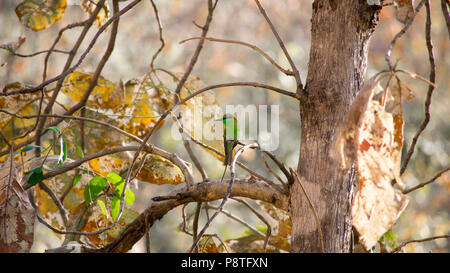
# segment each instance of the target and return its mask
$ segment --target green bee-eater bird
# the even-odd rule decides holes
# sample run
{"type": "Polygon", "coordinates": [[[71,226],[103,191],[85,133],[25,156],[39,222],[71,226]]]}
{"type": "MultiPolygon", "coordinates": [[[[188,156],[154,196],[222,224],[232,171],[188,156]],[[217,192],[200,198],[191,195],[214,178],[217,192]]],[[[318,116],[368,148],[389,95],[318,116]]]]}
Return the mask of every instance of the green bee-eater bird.
{"type": "Polygon", "coordinates": [[[223,125],[224,148],[225,156],[224,160],[224,164],[225,166],[230,165],[232,160],[234,147],[239,143],[238,138],[237,121],[236,117],[232,114],[224,114],[222,119],[223,125]]]}

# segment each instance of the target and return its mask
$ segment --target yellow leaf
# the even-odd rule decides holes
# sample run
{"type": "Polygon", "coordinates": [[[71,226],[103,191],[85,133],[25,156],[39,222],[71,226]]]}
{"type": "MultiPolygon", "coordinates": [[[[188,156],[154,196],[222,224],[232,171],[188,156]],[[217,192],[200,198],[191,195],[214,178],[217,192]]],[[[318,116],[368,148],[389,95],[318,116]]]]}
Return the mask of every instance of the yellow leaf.
{"type": "Polygon", "coordinates": [[[124,158],[116,156],[111,156],[107,155],[109,156],[105,156],[98,158],[93,159],[89,161],[89,165],[92,169],[95,172],[101,175],[106,177],[106,175],[112,171],[120,172],[124,169],[126,162],[124,158]]]}
{"type": "Polygon", "coordinates": [[[136,178],[141,181],[159,185],[165,184],[169,184],[176,185],[184,182],[184,177],[181,171],[178,167],[168,160],[156,155],[148,155],[144,164],[142,168],[138,174],[136,178]]]}
{"type": "Polygon", "coordinates": [[[26,27],[30,28],[35,31],[39,31],[48,27],[60,19],[65,10],[66,6],[66,0],[26,0],[21,3],[16,7],[15,11],[20,20],[26,27]]]}
{"type": "MultiPolygon", "coordinates": [[[[87,104],[95,105],[103,109],[111,109],[116,107],[120,105],[123,95],[120,88],[116,88],[114,84],[100,76],[97,81],[97,84],[92,91],[88,100],[87,104]]],[[[62,92],[67,95],[76,102],[79,102],[87,89],[92,78],[92,75],[86,73],[78,72],[74,72],[65,77],[62,92]]]]}

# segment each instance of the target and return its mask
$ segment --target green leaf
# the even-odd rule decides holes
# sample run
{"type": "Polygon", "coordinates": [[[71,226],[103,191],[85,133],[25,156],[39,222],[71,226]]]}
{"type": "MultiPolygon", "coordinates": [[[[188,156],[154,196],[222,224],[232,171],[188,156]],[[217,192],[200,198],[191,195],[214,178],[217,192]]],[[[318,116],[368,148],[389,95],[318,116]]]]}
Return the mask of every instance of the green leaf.
{"type": "Polygon", "coordinates": [[[380,238],[381,244],[382,242],[385,246],[385,247],[389,252],[398,247],[397,237],[395,233],[391,230],[389,230],[380,238]]]}
{"type": "Polygon", "coordinates": [[[106,207],[103,201],[99,199],[98,201],[97,199],[97,203],[100,207],[103,214],[107,217],[108,217],[108,213],[107,212],[106,207]]]}
{"type": "Polygon", "coordinates": [[[105,187],[107,183],[107,182],[106,178],[99,176],[92,178],[85,187],[84,194],[86,203],[88,204],[92,201],[91,200],[98,196],[98,195],[105,187]]]}
{"type": "Polygon", "coordinates": [[[82,177],[82,174],[77,174],[74,179],[73,184],[74,187],[81,179],[82,177]]]}
{"type": "Polygon", "coordinates": [[[53,131],[54,132],[59,135],[61,134],[60,130],[56,126],[53,126],[46,128],[41,131],[44,133],[49,130],[53,131]]]}
{"type": "Polygon", "coordinates": [[[76,145],[76,149],[77,155],[81,158],[85,157],[84,156],[84,154],[80,146],[78,145],[76,145]]]}
{"type": "Polygon", "coordinates": [[[41,167],[38,167],[24,173],[27,174],[32,173],[27,182],[28,184],[33,185],[34,185],[42,181],[43,175],[43,171],[41,167]]]}
{"type": "MultiPolygon", "coordinates": [[[[129,204],[130,206],[134,203],[135,197],[134,193],[127,187],[125,191],[125,194],[124,199],[128,205],[129,204]]],[[[116,184],[115,192],[115,196],[119,198],[121,197],[125,183],[121,183],[117,185],[116,184]]]]}
{"type": "Polygon", "coordinates": [[[112,217],[114,221],[115,221],[119,213],[120,209],[120,198],[116,196],[113,196],[111,204],[112,207],[111,212],[112,217]]]}
{"type": "Polygon", "coordinates": [[[24,153],[31,150],[36,148],[40,148],[42,146],[36,145],[28,145],[22,149],[21,152],[24,153]]]}
{"type": "Polygon", "coordinates": [[[117,174],[112,172],[110,172],[106,177],[106,179],[112,183],[113,185],[117,185],[123,182],[123,178],[117,174]]]}

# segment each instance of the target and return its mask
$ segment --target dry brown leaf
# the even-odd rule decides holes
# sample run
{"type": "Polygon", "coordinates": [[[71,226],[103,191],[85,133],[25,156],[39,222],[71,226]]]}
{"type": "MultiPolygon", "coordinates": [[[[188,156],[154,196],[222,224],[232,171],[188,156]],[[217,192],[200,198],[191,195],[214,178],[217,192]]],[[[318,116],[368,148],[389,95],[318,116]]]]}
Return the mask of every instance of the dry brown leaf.
{"type": "Polygon", "coordinates": [[[360,240],[366,249],[370,249],[378,240],[395,222],[409,201],[409,197],[403,195],[400,191],[393,188],[391,181],[395,179],[400,188],[405,188],[399,174],[403,136],[402,99],[401,82],[397,88],[392,90],[386,90],[388,96],[383,96],[386,100],[384,106],[374,99],[375,95],[383,90],[375,76],[368,81],[357,95],[346,116],[337,139],[331,156],[335,159],[340,160],[341,168],[346,169],[356,162],[359,182],[359,190],[352,205],[351,213],[353,224],[360,235],[360,240]]]}
{"type": "Polygon", "coordinates": [[[331,153],[331,157],[335,160],[339,160],[341,169],[349,169],[356,159],[355,146],[357,145],[356,140],[356,135],[359,127],[361,118],[366,110],[370,101],[372,100],[374,94],[381,91],[381,86],[376,83],[376,77],[373,77],[364,84],[363,88],[359,91],[351,105],[345,117],[339,133],[331,153]]]}
{"type": "Polygon", "coordinates": [[[0,252],[29,252],[34,240],[34,232],[35,210],[32,206],[25,192],[17,178],[18,174],[16,173],[10,182],[9,177],[5,177],[0,180],[0,204],[1,208],[0,219],[0,252]],[[11,182],[9,186],[7,185],[11,182]]]}
{"type": "Polygon", "coordinates": [[[360,242],[368,249],[372,248],[378,240],[395,222],[408,203],[409,197],[403,194],[398,190],[393,188],[391,182],[394,178],[401,182],[398,175],[399,155],[397,151],[396,135],[395,128],[398,129],[398,125],[394,125],[394,118],[391,113],[386,112],[383,106],[380,105],[378,101],[373,100],[369,102],[367,110],[363,115],[358,133],[357,160],[356,159],[359,178],[359,190],[352,205],[351,213],[353,224],[359,234],[360,242]]]}
{"type": "Polygon", "coordinates": [[[397,20],[405,24],[414,16],[414,0],[394,0],[394,4],[396,9],[395,15],[396,15],[397,20]]]}
{"type": "Polygon", "coordinates": [[[177,185],[185,181],[182,171],[175,165],[170,161],[162,157],[155,155],[149,154],[146,158],[146,160],[142,168],[136,177],[137,179],[141,181],[159,185],[168,184],[177,185]]]}

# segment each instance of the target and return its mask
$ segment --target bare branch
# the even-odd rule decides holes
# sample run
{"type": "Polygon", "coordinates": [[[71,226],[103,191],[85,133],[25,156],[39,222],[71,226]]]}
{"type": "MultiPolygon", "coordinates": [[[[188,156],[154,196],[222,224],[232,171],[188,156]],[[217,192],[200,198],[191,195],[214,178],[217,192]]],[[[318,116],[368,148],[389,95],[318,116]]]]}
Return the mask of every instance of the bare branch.
{"type": "Polygon", "coordinates": [[[230,198],[232,199],[243,204],[248,208],[249,208],[251,212],[255,214],[260,220],[266,224],[267,228],[267,230],[263,246],[263,251],[266,252],[267,245],[269,241],[272,232],[272,228],[268,221],[257,211],[248,203],[245,201],[243,199],[234,197],[235,198],[230,198]]]}
{"type": "Polygon", "coordinates": [[[414,14],[406,24],[400,32],[396,34],[394,38],[391,42],[385,55],[385,59],[388,65],[389,70],[393,71],[393,67],[390,60],[390,56],[393,48],[397,40],[406,33],[406,32],[412,24],[417,13],[418,13],[425,2],[427,0],[422,0],[417,6],[415,9],[414,14]]]}
{"type": "MultiPolygon", "coordinates": [[[[162,201],[154,202],[142,213],[138,217],[135,221],[126,228],[123,233],[111,243],[103,248],[102,251],[107,252],[125,252],[132,248],[132,246],[144,236],[145,228],[145,218],[148,218],[148,223],[150,227],[172,209],[180,205],[191,202],[207,202],[217,200],[223,198],[226,194],[230,180],[224,180],[224,182],[212,181],[203,182],[194,184],[193,188],[188,192],[186,187],[175,190],[168,195],[175,198],[169,198],[162,201]]],[[[283,210],[287,210],[289,205],[288,197],[276,191],[260,181],[251,179],[234,179],[234,183],[229,197],[238,196],[245,197],[270,203],[283,210]]]]}
{"type": "Polygon", "coordinates": [[[230,171],[231,177],[227,191],[222,201],[217,210],[207,222],[203,228],[198,235],[197,239],[195,241],[191,247],[189,251],[190,253],[194,250],[198,243],[201,238],[209,226],[210,224],[218,214],[222,211],[225,204],[230,196],[232,187],[235,179],[235,168],[236,162],[241,153],[246,149],[254,147],[259,147],[259,145],[255,143],[251,143],[244,146],[239,149],[233,157],[230,166],[230,171]]]}
{"type": "Polygon", "coordinates": [[[161,44],[161,45],[154,55],[153,56],[151,60],[150,67],[153,72],[154,70],[154,62],[159,54],[163,49],[165,45],[165,42],[163,38],[163,31],[161,22],[159,16],[158,10],[153,0],[150,0],[151,4],[153,8],[158,26],[159,33],[159,37],[161,44]]]}
{"type": "MultiPolygon", "coordinates": [[[[92,25],[97,15],[104,4],[106,0],[100,0],[93,13],[89,18],[74,46],[70,52],[65,65],[63,69],[63,73],[69,69],[76,54],[78,50],[88,31],[92,25]]],[[[63,84],[64,78],[60,78],[56,84],[56,88],[53,92],[51,97],[48,102],[44,110],[44,114],[48,114],[51,112],[57,97],[61,89],[63,84]]],[[[40,142],[41,132],[45,125],[46,117],[38,118],[36,127],[35,142],[36,146],[40,146],[40,142]]],[[[97,82],[98,77],[103,66],[104,65],[99,64],[95,73],[85,94],[90,93],[89,88],[93,89],[97,82]],[[94,84],[91,88],[92,82],[94,84]]],[[[109,57],[108,52],[110,47],[111,41],[115,42],[115,35],[117,32],[117,20],[114,24],[116,25],[113,29],[107,51],[102,59],[99,63],[103,63],[105,57],[107,58],[109,57]]],[[[35,155],[38,156],[40,155],[40,149],[35,149],[35,155]]]]}
{"type": "MultiPolygon", "coordinates": [[[[430,120],[430,108],[432,95],[434,90],[434,86],[436,79],[436,67],[432,41],[431,36],[431,15],[430,4],[429,0],[425,1],[427,15],[426,18],[426,24],[425,28],[426,36],[426,43],[428,51],[430,67],[430,72],[429,81],[433,84],[428,86],[428,90],[427,95],[425,102],[425,117],[414,137],[400,171],[400,176],[404,173],[411,158],[415,150],[416,145],[421,134],[427,126],[430,120]]],[[[420,2],[423,3],[424,1],[420,2]]]]}
{"type": "Polygon", "coordinates": [[[432,183],[443,174],[448,171],[450,170],[450,166],[438,172],[434,177],[429,180],[418,185],[410,189],[404,190],[403,192],[404,194],[408,194],[409,193],[425,186],[431,183],[432,183]]]}
{"type": "Polygon", "coordinates": [[[395,248],[392,252],[394,253],[399,252],[402,248],[411,243],[417,243],[429,241],[440,239],[450,238],[450,235],[439,235],[441,236],[437,236],[421,239],[413,240],[402,243],[399,247],[395,248]]]}
{"type": "Polygon", "coordinates": [[[446,22],[448,33],[449,31],[449,38],[450,36],[450,17],[448,7],[449,3],[448,0],[441,0],[441,8],[446,22]]]}
{"type": "Polygon", "coordinates": [[[260,12],[264,17],[269,25],[282,50],[290,65],[295,77],[297,85],[297,91],[301,91],[303,88],[299,72],[294,63],[282,40],[279,35],[271,21],[259,1],[260,0],[254,0],[258,7],[260,12]]]}
{"type": "Polygon", "coordinates": [[[294,74],[292,71],[284,69],[278,64],[267,54],[259,48],[256,46],[245,42],[232,40],[219,39],[210,37],[191,37],[193,38],[186,39],[180,42],[180,44],[181,44],[187,41],[199,39],[202,39],[215,42],[229,43],[234,44],[242,45],[248,47],[252,49],[260,54],[280,71],[289,76],[293,76],[294,74]]]}
{"type": "MultiPolygon", "coordinates": [[[[9,92],[4,93],[0,93],[0,96],[8,96],[12,95],[19,94],[33,93],[40,90],[46,86],[56,81],[60,80],[64,78],[69,74],[76,70],[84,60],[86,56],[90,51],[93,47],[101,33],[103,33],[109,25],[117,20],[121,16],[132,8],[142,0],[135,0],[129,4],[117,13],[112,16],[107,22],[101,26],[92,39],[90,43],[86,49],[81,55],[78,60],[76,64],[66,70],[63,70],[64,72],[53,78],[45,81],[38,85],[34,87],[22,89],[13,90],[9,92]]],[[[75,111],[82,107],[77,108],[73,110],[75,111]]]]}
{"type": "MultiPolygon", "coordinates": [[[[198,43],[195,51],[185,72],[176,87],[175,92],[177,95],[180,94],[181,90],[192,71],[194,66],[196,63],[203,47],[204,41],[202,38],[198,43]]],[[[213,15],[214,10],[217,4],[218,0],[216,0],[214,4],[213,5],[213,0],[207,0],[208,2],[208,13],[205,24],[202,28],[201,38],[202,37],[206,37],[210,25],[212,21],[213,15]]]]}
{"type": "MultiPolygon", "coordinates": [[[[266,235],[265,234],[254,227],[246,222],[242,219],[234,215],[230,212],[222,209],[220,212],[232,219],[241,224],[245,226],[251,230],[256,234],[257,234],[262,237],[266,237],[266,235]]],[[[219,208],[219,207],[208,205],[208,208],[218,210],[219,208]]]]}

